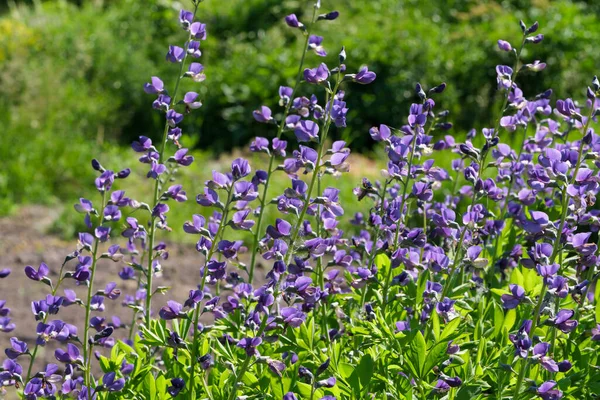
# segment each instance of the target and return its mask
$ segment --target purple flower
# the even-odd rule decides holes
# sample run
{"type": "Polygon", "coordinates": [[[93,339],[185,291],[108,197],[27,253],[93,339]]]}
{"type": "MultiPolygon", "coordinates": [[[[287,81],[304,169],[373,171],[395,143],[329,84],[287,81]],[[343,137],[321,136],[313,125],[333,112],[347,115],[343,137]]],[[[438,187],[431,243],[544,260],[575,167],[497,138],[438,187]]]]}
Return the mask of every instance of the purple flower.
{"type": "Polygon", "coordinates": [[[231,167],[232,175],[234,180],[238,180],[250,174],[251,168],[248,161],[242,158],[237,158],[232,162],[231,167]]]}
{"type": "Polygon", "coordinates": [[[353,80],[358,83],[361,84],[369,84],[373,82],[376,78],[376,74],[373,72],[368,70],[368,66],[367,68],[366,66],[361,68],[357,74],[353,76],[353,80]]]}
{"type": "Polygon", "coordinates": [[[194,15],[192,12],[183,9],[181,10],[180,11],[180,16],[179,14],[180,23],[186,31],[187,30],[188,30],[193,21],[194,15]]]}
{"type": "Polygon", "coordinates": [[[186,191],[182,190],[182,185],[171,185],[165,193],[165,196],[173,199],[178,202],[182,202],[187,201],[186,191]]]}
{"type": "Polygon", "coordinates": [[[388,140],[391,136],[391,132],[390,128],[386,125],[382,124],[378,127],[372,127],[369,131],[369,133],[372,139],[376,141],[381,141],[388,140]]]}
{"type": "Polygon", "coordinates": [[[517,307],[525,298],[525,290],[521,286],[514,284],[510,284],[509,287],[512,294],[503,294],[501,297],[502,302],[505,309],[513,309],[517,307]]]}
{"type": "Polygon", "coordinates": [[[287,25],[293,28],[299,28],[305,26],[296,18],[298,17],[294,14],[291,14],[285,17],[285,21],[287,25]]]}
{"type": "Polygon", "coordinates": [[[206,40],[207,37],[206,26],[205,24],[198,22],[196,22],[191,24],[190,29],[190,33],[192,37],[192,38],[200,40],[206,40]]]}
{"type": "Polygon", "coordinates": [[[165,320],[170,320],[178,318],[182,318],[184,316],[181,312],[183,308],[183,306],[175,301],[170,300],[167,302],[167,306],[164,306],[160,309],[159,314],[160,317],[165,320]]]}
{"type": "Polygon", "coordinates": [[[323,37],[321,36],[314,35],[310,35],[308,41],[308,48],[314,50],[316,54],[324,58],[327,54],[322,45],[323,37]]]}
{"type": "Polygon", "coordinates": [[[163,81],[159,78],[155,76],[154,76],[152,77],[151,78],[151,82],[144,85],[144,91],[149,94],[159,94],[163,92],[164,90],[164,85],[163,81]]]}
{"type": "Polygon", "coordinates": [[[300,326],[306,319],[306,314],[294,307],[286,307],[281,310],[281,315],[285,323],[292,327],[296,328],[300,326]]]}
{"type": "Polygon", "coordinates": [[[497,45],[498,43],[498,47],[500,50],[508,52],[512,50],[512,47],[510,43],[506,41],[502,40],[498,40],[497,45]]]}
{"type": "Polygon", "coordinates": [[[184,96],[183,103],[187,105],[185,106],[189,109],[197,109],[201,107],[202,106],[202,102],[198,100],[199,95],[195,92],[187,92],[184,96]]]}
{"type": "Polygon", "coordinates": [[[253,140],[250,146],[250,150],[253,152],[264,152],[269,153],[269,140],[263,137],[256,137],[254,141],[253,140]]]}
{"type": "Polygon", "coordinates": [[[173,63],[178,63],[182,61],[185,55],[185,50],[182,48],[178,46],[169,46],[169,48],[168,52],[166,56],[166,60],[173,63]]]}
{"type": "Polygon", "coordinates": [[[194,63],[190,63],[188,70],[185,74],[186,77],[190,77],[195,82],[200,82],[204,81],[206,77],[204,73],[204,68],[202,64],[193,62],[194,63]]]}
{"type": "Polygon", "coordinates": [[[47,265],[46,264],[42,262],[39,267],[37,271],[31,266],[29,266],[29,265],[25,267],[25,273],[27,277],[35,281],[40,281],[47,277],[49,273],[49,269],[47,265]]]}
{"type": "Polygon", "coordinates": [[[178,164],[183,166],[187,166],[191,165],[194,160],[193,156],[187,154],[189,150],[187,148],[183,148],[178,150],[177,150],[173,157],[173,160],[178,164]]]}
{"type": "Polygon", "coordinates": [[[115,379],[116,377],[115,372],[108,372],[103,376],[102,381],[102,385],[107,391],[112,392],[117,392],[122,390],[125,385],[125,381],[124,378],[115,379]]]}
{"type": "Polygon", "coordinates": [[[171,384],[172,385],[167,388],[167,392],[173,397],[176,397],[185,387],[185,381],[181,378],[174,378],[170,380],[171,384]]]}
{"type": "Polygon", "coordinates": [[[174,127],[178,124],[183,120],[183,115],[178,113],[174,110],[170,109],[172,110],[167,111],[166,116],[167,122],[169,126],[174,127]]]}
{"type": "Polygon", "coordinates": [[[252,338],[248,337],[249,338],[244,338],[240,340],[237,344],[237,347],[239,347],[245,350],[246,354],[250,357],[255,355],[259,355],[258,350],[257,352],[256,347],[260,345],[262,343],[262,339],[260,337],[256,337],[252,338]]]}
{"type": "Polygon", "coordinates": [[[573,317],[575,312],[572,310],[566,309],[562,309],[557,313],[556,317],[549,319],[548,322],[552,324],[564,333],[568,333],[574,330],[578,325],[578,321],[569,319],[573,317]]]}
{"type": "Polygon", "coordinates": [[[309,83],[315,84],[319,84],[325,81],[329,78],[330,72],[325,63],[321,63],[317,68],[310,69],[308,68],[304,70],[304,76],[305,80],[309,83]]]}
{"type": "Polygon", "coordinates": [[[5,348],[5,353],[8,358],[12,360],[16,359],[18,357],[23,354],[28,354],[28,347],[26,343],[22,341],[19,341],[16,337],[12,337],[10,340],[11,347],[6,349],[5,348]]]}
{"type": "Polygon", "coordinates": [[[191,40],[188,44],[187,53],[194,58],[198,58],[202,55],[200,48],[200,42],[191,40]]]}
{"type": "Polygon", "coordinates": [[[261,108],[262,109],[253,111],[253,116],[256,121],[263,123],[267,123],[273,120],[272,116],[272,112],[270,108],[266,106],[261,106],[261,108]]]}
{"type": "Polygon", "coordinates": [[[65,363],[78,364],[76,363],[83,364],[83,357],[80,353],[79,348],[75,345],[71,343],[67,343],[67,351],[59,348],[55,350],[55,356],[57,360],[65,363]]]}
{"type": "Polygon", "coordinates": [[[294,132],[298,141],[303,142],[318,141],[319,128],[318,124],[312,121],[308,120],[302,120],[296,127],[294,132]]]}
{"type": "Polygon", "coordinates": [[[554,381],[550,380],[543,383],[537,389],[537,394],[544,400],[558,400],[562,398],[563,394],[560,390],[553,388],[558,384],[554,381]]]}

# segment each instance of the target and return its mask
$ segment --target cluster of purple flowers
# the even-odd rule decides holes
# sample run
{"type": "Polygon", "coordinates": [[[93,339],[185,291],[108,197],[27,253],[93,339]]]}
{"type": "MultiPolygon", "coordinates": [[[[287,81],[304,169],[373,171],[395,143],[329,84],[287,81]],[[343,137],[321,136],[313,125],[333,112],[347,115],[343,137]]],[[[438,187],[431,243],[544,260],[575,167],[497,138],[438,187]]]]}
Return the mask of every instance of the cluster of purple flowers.
{"type": "MultiPolygon", "coordinates": [[[[595,374],[588,369],[600,336],[598,305],[594,313],[598,257],[599,211],[593,206],[600,187],[600,138],[591,127],[600,109],[600,82],[594,77],[583,105],[570,99],[551,101],[551,89],[528,100],[516,83],[519,74],[540,72],[546,65],[538,60],[526,65],[521,59],[522,48],[543,42],[536,23],[528,28],[523,22],[520,46],[499,39],[497,48],[514,56],[514,66],[500,65],[495,69],[503,107],[494,126],[467,133],[464,143],[444,133],[452,128],[447,111],[436,110],[436,99],[447,88],[444,83],[428,88],[418,83],[405,125],[396,128],[381,124],[368,130],[372,139],[381,144],[386,163],[377,182],[364,178],[353,194],[365,210],[344,220],[343,193],[326,183],[350,170],[350,151],[345,141],[331,141],[332,130],[346,128],[349,108],[345,84],[371,84],[377,75],[366,67],[349,68],[344,47],[334,64],[327,64],[327,42],[312,32],[319,21],[335,21],[338,11],[319,14],[320,0],[315,3],[311,20],[303,22],[293,13],[284,22],[305,37],[295,84],[279,88],[279,112],[264,105],[252,113],[256,122],[273,125],[273,138],[257,137],[250,145],[251,152],[264,154],[266,169],[253,169],[246,158],[234,159],[226,172],[214,171],[195,198],[200,210],[181,229],[195,239],[200,273],[183,304],[169,299],[153,316],[152,296],[167,289],[153,284],[169,254],[166,243],[156,241],[160,230],[169,231],[168,212],[176,203],[188,200],[181,184],[169,185],[179,168],[191,165],[194,159],[180,143],[183,116],[202,105],[196,92],[190,91],[178,97],[184,77],[195,83],[204,81],[203,66],[189,59],[201,57],[200,43],[207,38],[206,26],[194,19],[200,0],[193,1],[194,11],[181,10],[179,20],[188,37],[183,47],[169,46],[166,61],[181,65],[173,93],[168,93],[161,78],[153,77],[143,90],[157,96],[151,106],[165,116],[165,130],[158,142],[142,135],[132,145],[154,190],[148,204],[130,198],[112,185],[131,174],[128,168],[116,173],[93,160],[100,202],[82,198],[74,209],[83,214],[88,231],[79,234],[77,248],[67,256],[54,280],[47,265],[24,267],[27,278],[50,287],[50,294],[31,305],[37,325],[35,344],[12,338],[0,371],[0,387],[20,387],[26,399],[65,397],[95,399],[151,393],[162,390],[161,395],[234,399],[269,392],[274,399],[323,399],[375,397],[383,392],[393,399],[453,395],[503,398],[512,390],[514,400],[534,394],[543,399],[561,399],[565,390],[583,397],[594,392],[569,387],[569,374],[576,370],[578,379],[595,374]],[[119,299],[122,293],[115,281],[94,290],[95,269],[105,259],[119,264],[121,280],[138,280],[136,293],[123,295],[122,305],[133,309],[132,324],[101,316],[107,302],[119,299]],[[56,340],[55,363],[34,374],[34,362],[40,348],[56,340]],[[55,317],[65,307],[85,307],[84,331],[55,317]],[[80,300],[74,290],[60,288],[65,279],[85,288],[88,295],[80,300]],[[279,194],[269,190],[273,178],[287,182],[287,188],[279,194]],[[97,380],[93,375],[92,360],[98,358],[104,374],[97,380]],[[318,57],[312,69],[304,66],[309,51],[318,57]],[[298,88],[305,84],[313,93],[301,96],[298,88]],[[258,263],[267,267],[264,278],[257,275],[258,263]],[[126,246],[115,244],[119,227],[126,246]],[[101,354],[100,347],[112,349],[110,358],[101,354]],[[278,215],[272,219],[264,212],[269,207],[278,215]],[[19,363],[30,357],[28,371],[19,363]]],[[[15,330],[4,301],[0,301],[0,332],[15,330]]]]}

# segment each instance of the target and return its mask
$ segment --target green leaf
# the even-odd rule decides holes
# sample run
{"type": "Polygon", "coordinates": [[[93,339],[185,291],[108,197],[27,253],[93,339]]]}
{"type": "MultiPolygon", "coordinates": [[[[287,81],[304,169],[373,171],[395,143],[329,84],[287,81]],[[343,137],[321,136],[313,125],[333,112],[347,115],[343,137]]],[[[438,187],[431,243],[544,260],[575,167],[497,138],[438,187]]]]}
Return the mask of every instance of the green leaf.
{"type": "Polygon", "coordinates": [[[511,274],[510,281],[510,283],[516,284],[522,287],[524,286],[524,278],[519,268],[514,268],[511,274]]]}
{"type": "Polygon", "coordinates": [[[595,314],[596,322],[600,324],[600,284],[596,284],[596,287],[595,294],[594,298],[596,302],[595,314]]]}
{"type": "Polygon", "coordinates": [[[427,373],[432,370],[432,368],[440,363],[442,359],[446,358],[447,342],[439,342],[430,349],[427,355],[423,370],[423,376],[426,376],[427,373]]]}
{"type": "Polygon", "coordinates": [[[440,336],[439,341],[442,341],[449,337],[455,333],[458,327],[461,322],[461,318],[456,318],[447,323],[446,325],[440,336]]]}
{"type": "Polygon", "coordinates": [[[373,360],[370,354],[365,354],[362,358],[356,370],[358,373],[359,380],[362,388],[366,388],[371,380],[374,370],[374,365],[373,360]]]}
{"type": "Polygon", "coordinates": [[[515,309],[511,309],[506,312],[506,313],[504,317],[504,321],[502,326],[508,330],[506,331],[510,331],[514,325],[516,321],[516,311],[515,309]]]}
{"type": "Polygon", "coordinates": [[[440,332],[440,324],[439,317],[436,311],[432,314],[432,320],[433,328],[432,332],[435,340],[439,340],[440,332]]]}
{"type": "Polygon", "coordinates": [[[493,337],[495,338],[501,331],[504,325],[503,325],[505,318],[502,308],[496,304],[494,304],[494,328],[493,337]]]}
{"type": "Polygon", "coordinates": [[[148,372],[145,377],[144,380],[144,391],[147,395],[149,400],[150,399],[155,399],[156,397],[156,387],[154,378],[151,372],[148,372]]]}
{"type": "Polygon", "coordinates": [[[421,378],[423,371],[423,367],[425,363],[426,357],[426,343],[422,333],[418,331],[410,345],[415,363],[417,368],[417,372],[419,373],[418,377],[421,378]]]}

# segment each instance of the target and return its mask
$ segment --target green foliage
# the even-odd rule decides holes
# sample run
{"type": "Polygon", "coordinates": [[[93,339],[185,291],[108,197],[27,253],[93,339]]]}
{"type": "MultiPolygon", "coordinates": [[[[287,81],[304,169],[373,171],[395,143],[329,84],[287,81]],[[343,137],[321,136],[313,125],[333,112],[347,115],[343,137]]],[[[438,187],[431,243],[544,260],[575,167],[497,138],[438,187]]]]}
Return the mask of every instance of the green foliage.
{"type": "MultiPolygon", "coordinates": [[[[107,151],[118,143],[127,144],[140,134],[157,138],[163,124],[140,88],[153,72],[161,76],[173,75],[173,66],[155,60],[166,51],[165,42],[179,30],[173,11],[183,4],[166,0],[71,2],[58,0],[10,7],[0,19],[0,120],[5,140],[0,141],[0,209],[6,213],[15,202],[46,202],[73,197],[92,172],[82,167],[101,150],[119,156],[120,150],[107,151]]],[[[430,86],[445,80],[449,85],[440,107],[451,109],[456,132],[461,135],[475,124],[491,120],[489,104],[495,102],[493,66],[508,61],[508,56],[497,51],[496,39],[517,40],[503,35],[511,31],[519,17],[526,21],[540,20],[546,36],[543,47],[536,48],[536,56],[548,63],[548,68],[533,82],[524,73],[518,83],[528,93],[552,87],[560,98],[571,96],[588,80],[599,60],[592,47],[600,32],[595,3],[539,0],[533,1],[478,2],[462,0],[353,2],[346,0],[330,0],[326,7],[344,11],[338,20],[322,26],[329,61],[336,58],[338,50],[331,43],[343,43],[347,48],[349,72],[367,62],[379,77],[368,89],[356,85],[347,91],[352,127],[334,133],[353,143],[353,149],[364,151],[370,145],[366,132],[369,126],[383,122],[395,126],[403,125],[416,80],[430,86]]],[[[271,136],[267,126],[249,123],[251,112],[263,102],[274,107],[278,85],[290,84],[296,73],[296,60],[301,51],[295,35],[283,26],[282,16],[295,11],[304,20],[308,9],[303,1],[233,0],[225,2],[206,1],[199,17],[210,25],[209,39],[203,43],[203,61],[209,78],[203,86],[204,111],[185,122],[184,131],[193,137],[193,143],[216,152],[246,145],[254,135],[271,136]]],[[[321,61],[314,56],[308,56],[307,67],[321,61]]]]}

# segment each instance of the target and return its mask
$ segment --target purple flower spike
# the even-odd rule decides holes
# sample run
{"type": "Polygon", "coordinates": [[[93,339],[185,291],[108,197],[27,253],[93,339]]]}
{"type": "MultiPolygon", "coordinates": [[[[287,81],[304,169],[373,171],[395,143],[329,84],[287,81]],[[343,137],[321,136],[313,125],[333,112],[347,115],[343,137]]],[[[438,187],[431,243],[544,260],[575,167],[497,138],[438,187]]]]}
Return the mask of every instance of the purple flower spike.
{"type": "Polygon", "coordinates": [[[172,63],[178,63],[182,61],[185,55],[185,50],[182,48],[178,46],[169,46],[169,48],[168,52],[166,56],[166,60],[172,63]]]}
{"type": "Polygon", "coordinates": [[[49,273],[49,269],[47,265],[46,264],[42,262],[39,267],[37,271],[31,266],[26,266],[25,269],[25,273],[27,277],[35,281],[40,281],[47,277],[49,273]]]}

